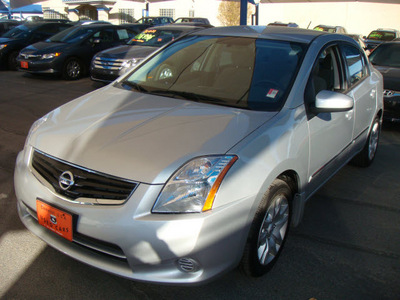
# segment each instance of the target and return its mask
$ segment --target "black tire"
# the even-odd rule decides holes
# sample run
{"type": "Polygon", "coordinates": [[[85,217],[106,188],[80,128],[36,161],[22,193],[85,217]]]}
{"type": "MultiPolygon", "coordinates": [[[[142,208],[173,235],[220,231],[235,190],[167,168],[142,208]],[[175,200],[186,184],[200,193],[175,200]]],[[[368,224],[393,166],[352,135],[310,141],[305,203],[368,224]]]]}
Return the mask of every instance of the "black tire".
{"type": "Polygon", "coordinates": [[[245,274],[256,277],[262,276],[272,268],[279,256],[286,240],[290,224],[291,212],[292,192],[288,183],[280,179],[276,179],[271,185],[265,194],[258,208],[252,223],[242,259],[240,264],[240,268],[245,274]]]}
{"type": "Polygon", "coordinates": [[[19,52],[17,51],[13,51],[8,55],[7,64],[9,70],[13,70],[14,71],[18,69],[17,56],[18,58],[19,52]]]}
{"type": "Polygon", "coordinates": [[[84,67],[80,60],[76,58],[72,57],[66,60],[64,64],[63,69],[62,75],[64,79],[69,80],[76,80],[82,77],[82,76],[84,72],[84,67]]]}
{"type": "Polygon", "coordinates": [[[364,147],[360,153],[355,156],[351,162],[353,164],[360,167],[368,167],[373,161],[376,155],[377,150],[378,146],[381,127],[381,123],[379,118],[377,117],[376,117],[373,122],[371,128],[368,138],[364,147]]]}

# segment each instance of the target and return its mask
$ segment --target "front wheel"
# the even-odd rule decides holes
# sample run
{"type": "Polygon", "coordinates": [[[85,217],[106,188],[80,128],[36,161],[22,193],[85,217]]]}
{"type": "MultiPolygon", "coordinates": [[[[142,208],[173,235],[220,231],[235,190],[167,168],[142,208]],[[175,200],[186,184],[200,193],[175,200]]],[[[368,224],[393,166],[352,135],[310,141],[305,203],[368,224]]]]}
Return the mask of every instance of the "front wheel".
{"type": "Polygon", "coordinates": [[[19,54],[19,52],[17,51],[13,51],[8,55],[7,66],[8,64],[8,69],[14,71],[18,69],[18,65],[17,58],[19,54]]]}
{"type": "Polygon", "coordinates": [[[78,79],[82,76],[84,69],[83,71],[83,66],[79,59],[75,58],[70,58],[64,63],[63,72],[62,74],[64,79],[69,80],[74,80],[78,79]]]}
{"type": "Polygon", "coordinates": [[[287,182],[277,178],[271,185],[265,194],[258,208],[252,223],[242,259],[240,267],[246,274],[257,277],[261,276],[270,270],[278,258],[284,245],[290,224],[291,211],[290,206],[292,199],[292,192],[287,182]]]}
{"type": "Polygon", "coordinates": [[[352,163],[358,166],[363,167],[368,167],[373,161],[376,155],[379,139],[381,126],[379,117],[376,117],[373,122],[371,128],[367,141],[364,147],[360,153],[356,155],[352,161],[352,163]]]}

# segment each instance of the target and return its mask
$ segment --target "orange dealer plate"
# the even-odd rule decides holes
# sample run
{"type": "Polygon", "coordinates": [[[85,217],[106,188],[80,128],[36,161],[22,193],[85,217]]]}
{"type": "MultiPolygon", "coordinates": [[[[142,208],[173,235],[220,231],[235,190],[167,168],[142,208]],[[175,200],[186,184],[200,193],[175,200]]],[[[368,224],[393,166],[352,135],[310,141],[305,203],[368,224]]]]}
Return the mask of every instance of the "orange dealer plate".
{"type": "Polygon", "coordinates": [[[21,63],[21,68],[28,69],[28,62],[22,61],[21,61],[20,65],[21,63]]]}
{"type": "Polygon", "coordinates": [[[73,238],[72,215],[63,211],[53,207],[37,199],[36,203],[37,211],[37,215],[39,224],[45,227],[68,240],[72,241],[73,238]]]}

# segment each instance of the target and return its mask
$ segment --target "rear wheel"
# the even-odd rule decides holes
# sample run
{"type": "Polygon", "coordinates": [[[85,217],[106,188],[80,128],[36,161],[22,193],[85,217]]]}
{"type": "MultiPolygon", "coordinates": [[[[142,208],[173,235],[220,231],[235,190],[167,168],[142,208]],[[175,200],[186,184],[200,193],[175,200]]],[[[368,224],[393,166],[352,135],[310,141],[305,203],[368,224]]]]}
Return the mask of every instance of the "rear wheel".
{"type": "Polygon", "coordinates": [[[84,71],[83,66],[79,59],[75,58],[68,58],[64,64],[63,71],[63,78],[67,80],[74,80],[78,79],[82,76],[83,72],[84,71]]]}
{"type": "Polygon", "coordinates": [[[292,192],[288,184],[284,181],[280,179],[276,179],[265,194],[258,208],[252,223],[242,259],[240,267],[247,274],[251,276],[261,276],[270,270],[278,258],[284,245],[289,228],[291,213],[290,205],[292,200],[292,192]]]}
{"type": "Polygon", "coordinates": [[[373,122],[367,141],[362,151],[356,156],[353,158],[352,163],[358,166],[363,167],[368,167],[373,161],[376,155],[379,139],[381,126],[380,124],[380,120],[377,116],[373,122]]]}

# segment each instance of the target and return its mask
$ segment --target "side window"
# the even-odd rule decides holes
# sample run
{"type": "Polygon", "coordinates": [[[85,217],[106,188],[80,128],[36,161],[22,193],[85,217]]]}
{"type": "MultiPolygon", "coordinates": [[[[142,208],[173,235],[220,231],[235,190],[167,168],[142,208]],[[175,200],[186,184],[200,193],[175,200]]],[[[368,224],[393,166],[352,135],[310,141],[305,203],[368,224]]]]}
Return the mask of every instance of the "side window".
{"type": "Polygon", "coordinates": [[[359,49],[353,46],[349,45],[342,45],[341,47],[346,63],[347,67],[347,71],[349,83],[349,88],[351,88],[368,75],[368,70],[366,66],[365,62],[363,58],[363,54],[359,50],[359,49]]]}
{"type": "Polygon", "coordinates": [[[61,25],[58,25],[57,29],[57,33],[67,29],[71,27],[70,26],[63,24],[59,24],[61,25]]]}
{"type": "Polygon", "coordinates": [[[59,32],[59,26],[55,24],[47,24],[43,26],[38,30],[38,33],[46,35],[53,35],[59,32]]]}
{"type": "Polygon", "coordinates": [[[100,39],[101,31],[96,31],[98,32],[93,33],[90,37],[86,42],[88,44],[93,44],[95,40],[96,40],[100,39]]]}
{"type": "Polygon", "coordinates": [[[118,40],[128,40],[129,38],[129,34],[127,29],[117,29],[117,34],[118,40]]]}
{"type": "Polygon", "coordinates": [[[106,28],[108,29],[103,29],[101,32],[100,39],[101,37],[101,42],[109,43],[114,41],[114,29],[112,28],[106,28]]]}
{"type": "Polygon", "coordinates": [[[338,52],[336,46],[332,46],[323,50],[319,55],[315,62],[306,87],[305,95],[305,99],[306,103],[310,104],[314,102],[316,96],[320,91],[325,90],[334,91],[338,91],[343,89],[343,78],[340,66],[338,52]]]}

